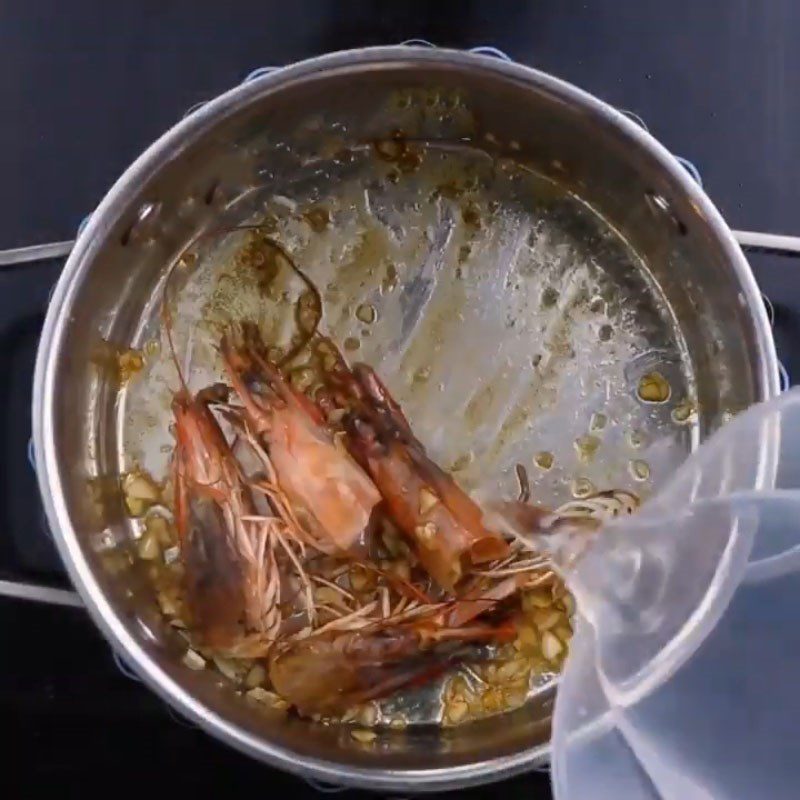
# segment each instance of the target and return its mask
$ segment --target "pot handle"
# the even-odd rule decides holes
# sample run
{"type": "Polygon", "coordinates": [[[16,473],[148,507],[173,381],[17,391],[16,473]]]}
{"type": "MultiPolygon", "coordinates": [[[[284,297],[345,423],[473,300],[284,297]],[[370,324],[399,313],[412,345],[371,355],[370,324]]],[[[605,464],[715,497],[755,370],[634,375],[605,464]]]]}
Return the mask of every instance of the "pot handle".
{"type": "Polygon", "coordinates": [[[3,579],[0,583],[0,596],[69,607],[84,608],[83,603],[78,593],[72,590],[64,589],[38,584],[20,581],[3,579]]]}
{"type": "MultiPolygon", "coordinates": [[[[0,577],[0,597],[5,597],[62,606],[82,608],[83,604],[78,594],[70,589],[36,582],[13,575],[4,570],[0,577]]],[[[68,255],[74,243],[73,241],[60,241],[4,250],[0,250],[0,270],[25,269],[45,261],[51,261],[68,255]]],[[[31,461],[31,443],[29,442],[28,457],[31,461]]]]}
{"type": "Polygon", "coordinates": [[[0,250],[0,268],[10,268],[17,267],[23,264],[39,262],[68,256],[75,244],[75,240],[66,240],[61,241],[4,250],[0,250]]]}
{"type": "Polygon", "coordinates": [[[761,232],[732,230],[734,237],[742,249],[746,252],[770,254],[788,257],[800,257],[800,236],[783,235],[761,232]]]}
{"type": "MultiPolygon", "coordinates": [[[[84,608],[83,604],[78,593],[70,589],[31,581],[5,573],[0,576],[0,597],[5,597],[68,607],[84,608]]],[[[0,250],[0,270],[23,269],[36,265],[41,262],[54,260],[68,255],[74,243],[71,239],[10,249],[0,250]]],[[[28,444],[28,458],[33,469],[35,467],[32,457],[32,442],[28,444]]]]}

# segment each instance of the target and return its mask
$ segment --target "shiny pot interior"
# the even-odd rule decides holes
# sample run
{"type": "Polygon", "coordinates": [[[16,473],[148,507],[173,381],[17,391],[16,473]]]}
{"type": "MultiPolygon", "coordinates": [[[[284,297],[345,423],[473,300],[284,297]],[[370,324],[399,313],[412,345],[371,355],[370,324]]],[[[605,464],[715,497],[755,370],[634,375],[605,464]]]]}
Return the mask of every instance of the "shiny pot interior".
{"type": "Polygon", "coordinates": [[[240,221],[249,211],[237,199],[291,171],[299,154],[314,152],[326,131],[367,141],[386,136],[399,127],[414,137],[482,138],[489,133],[499,148],[514,141],[514,158],[561,183],[597,211],[627,241],[645,263],[681,329],[696,384],[699,439],[704,438],[730,414],[777,392],[776,362],[767,320],[749,268],[713,206],[677,163],[643,131],[606,106],[570,86],[529,69],[463,53],[402,48],[385,48],[332,55],[294,66],[231,91],[196,112],[162,137],[126,172],[93,215],[66,266],[48,314],[37,365],[34,416],[36,452],[41,489],[53,531],[72,578],[99,626],[148,684],[185,715],[225,741],[260,759],[323,781],[380,788],[428,790],[493,780],[546,761],[553,692],[546,692],[521,710],[456,729],[399,731],[382,734],[376,746],[364,747],[342,730],[291,718],[266,718],[220,687],[217,674],[191,671],[180,663],[180,648],[136,569],[109,574],[104,557],[108,549],[125,544],[126,525],[115,487],[120,447],[115,384],[98,365],[107,341],[125,347],[141,334],[141,320],[152,316],[153,288],[186,243],[211,223],[240,221]],[[430,125],[426,117],[399,110],[395,119],[379,101],[394,91],[431,88],[462,93],[472,116],[467,130],[459,117],[430,125]]]}

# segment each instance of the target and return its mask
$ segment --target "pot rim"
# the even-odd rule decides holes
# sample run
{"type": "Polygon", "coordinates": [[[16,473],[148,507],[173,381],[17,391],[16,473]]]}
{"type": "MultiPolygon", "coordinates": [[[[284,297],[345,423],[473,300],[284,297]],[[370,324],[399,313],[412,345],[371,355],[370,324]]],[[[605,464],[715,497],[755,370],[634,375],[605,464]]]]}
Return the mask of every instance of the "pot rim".
{"type": "Polygon", "coordinates": [[[167,160],[211,129],[223,117],[278,88],[313,77],[316,73],[361,68],[434,64],[493,73],[499,77],[537,86],[598,116],[618,128],[654,157],[703,215],[732,267],[753,317],[761,366],[761,381],[766,399],[779,393],[778,363],[767,317],[758,288],[747,261],[715,206],[677,160],[647,132],[598,98],[562,80],[526,66],[468,52],[399,45],[346,50],[304,60],[234,88],[212,100],[164,133],[133,162],[107,193],[76,242],[62,272],[49,305],[38,349],[33,388],[33,437],[39,490],[56,545],[73,583],[96,624],[115,649],[125,655],[147,686],[181,713],[206,730],[242,752],[280,768],[320,781],[372,789],[430,791],[487,783],[526,771],[548,762],[549,743],[504,756],[447,768],[389,770],[346,765],[301,755],[242,730],[202,704],[155,663],[126,628],[106,597],[80,547],[78,536],[70,520],[58,472],[53,428],[56,375],[71,303],[104,235],[126,206],[130,189],[153,177],[167,160]]]}

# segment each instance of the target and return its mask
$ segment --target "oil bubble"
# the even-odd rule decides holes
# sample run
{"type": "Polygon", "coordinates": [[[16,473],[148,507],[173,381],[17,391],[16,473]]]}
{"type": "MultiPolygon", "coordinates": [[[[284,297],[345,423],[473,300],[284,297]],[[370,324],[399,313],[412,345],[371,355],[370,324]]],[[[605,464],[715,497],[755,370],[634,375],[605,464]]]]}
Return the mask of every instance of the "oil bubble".
{"type": "Polygon", "coordinates": [[[598,338],[602,341],[610,341],[613,335],[613,327],[608,324],[603,324],[599,329],[598,334],[598,338]]]}
{"type": "Polygon", "coordinates": [[[590,431],[601,431],[605,429],[608,421],[607,417],[604,413],[596,412],[591,416],[589,427],[590,431]]]}
{"type": "Polygon", "coordinates": [[[589,434],[580,436],[575,439],[574,445],[581,462],[586,463],[591,462],[600,446],[600,439],[593,435],[589,434]]]}
{"type": "Polygon", "coordinates": [[[691,423],[696,417],[697,412],[694,404],[689,400],[684,400],[675,407],[671,413],[671,419],[676,424],[682,425],[691,423]]]}
{"type": "Polygon", "coordinates": [[[671,392],[671,388],[665,377],[659,371],[651,371],[642,376],[639,381],[637,388],[637,395],[640,400],[647,403],[664,403],[669,399],[671,392]]]}
{"type": "Polygon", "coordinates": [[[648,480],[650,476],[650,466],[646,461],[639,459],[634,459],[629,464],[629,472],[634,479],[641,482],[648,480]]]}
{"type": "Polygon", "coordinates": [[[574,497],[580,499],[588,497],[596,492],[596,490],[592,482],[588,479],[584,477],[574,479],[571,485],[571,491],[574,497]]]}
{"type": "Polygon", "coordinates": [[[634,449],[639,449],[644,445],[646,440],[643,432],[637,429],[629,431],[626,437],[628,445],[634,449]]]}
{"type": "Polygon", "coordinates": [[[365,303],[358,306],[355,313],[358,320],[365,324],[371,324],[375,322],[377,318],[377,311],[371,304],[365,303]]]}

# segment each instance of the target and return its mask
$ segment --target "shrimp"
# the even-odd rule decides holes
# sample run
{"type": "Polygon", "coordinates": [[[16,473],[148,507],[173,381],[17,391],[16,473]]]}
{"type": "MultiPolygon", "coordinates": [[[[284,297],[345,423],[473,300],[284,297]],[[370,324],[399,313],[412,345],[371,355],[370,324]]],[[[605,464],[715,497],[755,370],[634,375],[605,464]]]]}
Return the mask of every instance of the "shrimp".
{"type": "Polygon", "coordinates": [[[373,509],[382,500],[377,488],[344,447],[338,446],[319,408],[307,397],[290,386],[277,368],[267,360],[256,326],[242,324],[240,340],[236,345],[231,336],[222,337],[221,350],[226,372],[243,405],[242,415],[247,436],[268,472],[268,480],[264,486],[267,493],[297,520],[298,526],[308,536],[308,542],[324,552],[350,551],[370,528],[373,509]]]}
{"type": "Polygon", "coordinates": [[[479,657],[481,653],[475,644],[512,641],[516,634],[512,624],[489,625],[477,624],[460,628],[446,628],[425,621],[411,624],[373,625],[356,630],[328,632],[302,639],[274,652],[269,662],[269,676],[274,689],[303,713],[335,713],[344,711],[354,705],[387,696],[400,689],[422,684],[440,675],[455,663],[479,657]]]}
{"type": "Polygon", "coordinates": [[[403,534],[409,539],[422,565],[442,589],[451,592],[472,566],[506,557],[509,551],[505,539],[484,527],[481,509],[451,478],[428,457],[424,447],[416,438],[400,407],[370,367],[360,363],[351,370],[341,356],[330,378],[331,394],[321,402],[329,412],[344,413],[341,423],[349,450],[371,477],[384,500],[387,511],[403,534]]]}
{"type": "Polygon", "coordinates": [[[266,525],[256,529],[243,523],[243,518],[256,513],[251,492],[243,480],[231,449],[208,404],[228,394],[225,387],[217,386],[191,397],[185,387],[174,396],[172,407],[175,422],[176,444],[173,459],[173,477],[175,489],[175,519],[185,571],[186,588],[193,624],[207,646],[228,649],[237,646],[247,628],[263,635],[267,640],[277,635],[281,620],[279,608],[280,578],[272,541],[272,529],[266,525]]]}
{"type": "Polygon", "coordinates": [[[174,274],[181,259],[176,259],[166,275],[161,307],[161,314],[170,354],[180,385],[172,400],[176,444],[172,456],[172,476],[174,492],[174,515],[184,573],[184,582],[192,626],[202,644],[213,649],[233,651],[243,648],[265,652],[280,628],[281,616],[278,604],[280,593],[280,574],[271,544],[272,532],[270,525],[247,526],[241,518],[256,511],[252,495],[245,483],[231,448],[210,408],[211,404],[227,400],[229,388],[218,383],[193,395],[189,389],[174,346],[169,291],[174,274]],[[248,628],[256,633],[256,639],[266,639],[262,644],[246,634],[248,628]]]}

